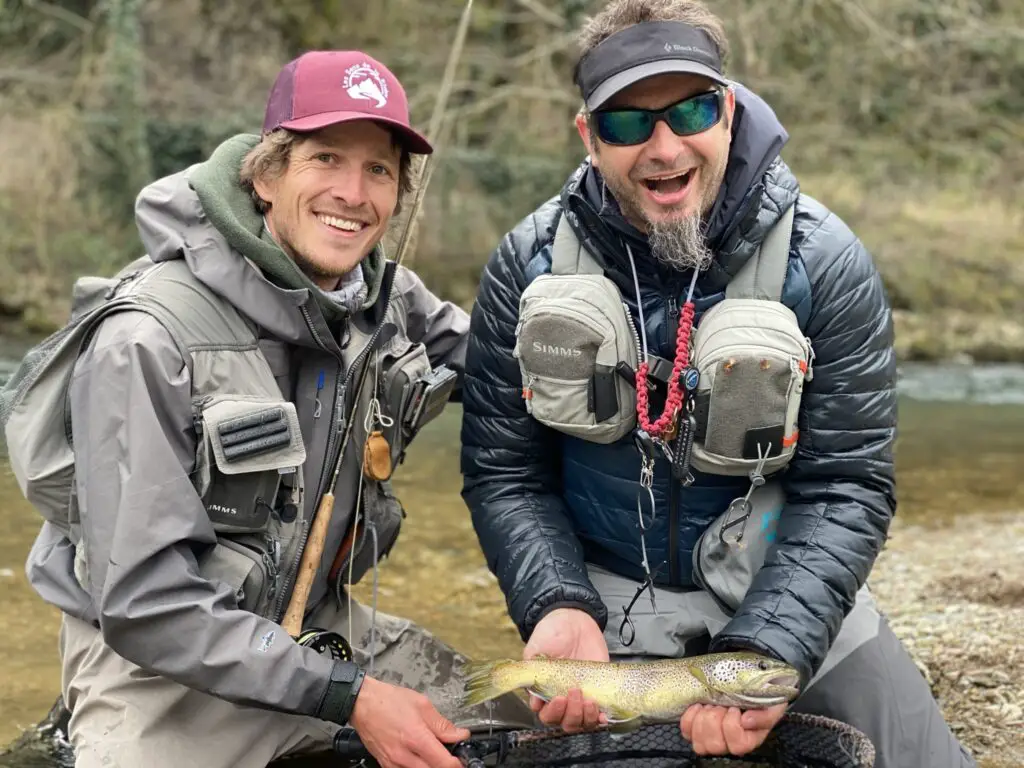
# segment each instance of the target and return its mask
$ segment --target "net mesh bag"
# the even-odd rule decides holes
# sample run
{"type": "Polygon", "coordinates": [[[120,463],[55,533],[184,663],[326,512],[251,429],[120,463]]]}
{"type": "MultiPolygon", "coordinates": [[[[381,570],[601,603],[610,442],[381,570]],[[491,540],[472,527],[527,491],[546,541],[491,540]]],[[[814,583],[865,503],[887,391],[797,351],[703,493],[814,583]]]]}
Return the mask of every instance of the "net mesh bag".
{"type": "Polygon", "coordinates": [[[697,755],[687,741],[683,739],[677,723],[648,725],[622,736],[601,732],[532,740],[526,734],[518,746],[509,750],[501,765],[517,767],[532,766],[562,767],[595,765],[617,768],[761,768],[873,768],[875,750],[865,735],[849,725],[823,717],[791,713],[785,716],[758,750],[742,757],[702,757],[697,755]]]}

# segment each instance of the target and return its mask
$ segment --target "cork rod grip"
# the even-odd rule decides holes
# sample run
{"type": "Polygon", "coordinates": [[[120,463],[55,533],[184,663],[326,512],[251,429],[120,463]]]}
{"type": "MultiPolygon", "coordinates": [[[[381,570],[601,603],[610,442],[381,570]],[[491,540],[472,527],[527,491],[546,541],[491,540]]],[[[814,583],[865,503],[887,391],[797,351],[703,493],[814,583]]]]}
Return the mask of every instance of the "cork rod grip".
{"type": "Polygon", "coordinates": [[[323,496],[309,534],[299,567],[293,591],[286,612],[282,621],[282,627],[293,637],[297,637],[302,630],[302,623],[311,587],[320,563],[334,507],[334,494],[328,491],[323,496]]]}

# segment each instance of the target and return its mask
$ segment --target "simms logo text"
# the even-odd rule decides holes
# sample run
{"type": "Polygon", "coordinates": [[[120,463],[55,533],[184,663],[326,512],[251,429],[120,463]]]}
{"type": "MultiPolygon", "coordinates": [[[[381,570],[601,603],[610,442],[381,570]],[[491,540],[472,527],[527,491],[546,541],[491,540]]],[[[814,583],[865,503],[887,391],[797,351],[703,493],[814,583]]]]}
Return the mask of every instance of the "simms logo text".
{"type": "Polygon", "coordinates": [[[533,348],[534,352],[555,356],[575,358],[581,356],[582,352],[580,349],[564,347],[554,345],[544,344],[538,341],[533,341],[533,348]]]}

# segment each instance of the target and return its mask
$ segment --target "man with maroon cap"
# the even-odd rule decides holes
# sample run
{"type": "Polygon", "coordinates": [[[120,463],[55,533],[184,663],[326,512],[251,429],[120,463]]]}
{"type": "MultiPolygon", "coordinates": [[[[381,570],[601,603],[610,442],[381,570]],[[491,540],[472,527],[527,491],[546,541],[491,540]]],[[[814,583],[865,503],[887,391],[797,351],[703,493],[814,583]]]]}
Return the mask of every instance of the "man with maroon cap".
{"type": "MultiPolygon", "coordinates": [[[[69,730],[77,767],[261,766],[284,755],[329,748],[341,725],[351,725],[383,766],[459,766],[445,746],[468,736],[471,723],[490,716],[487,708],[459,710],[461,657],[427,631],[353,602],[348,590],[392,548],[404,514],[387,481],[427,413],[436,413],[449,393],[443,385],[461,378],[468,318],[461,309],[434,296],[412,272],[386,260],[380,242],[407,191],[410,153],[431,153],[430,143],[410,126],[405,90],[387,67],[362,52],[307,52],[283,68],[271,91],[261,135],[238,135],[219,145],[208,160],[146,186],[137,198],[136,219],[146,255],[121,271],[118,282],[100,301],[131,299],[95,322],[65,382],[74,459],[66,509],[51,508],[29,558],[26,572],[41,597],[61,610],[62,694],[71,715],[69,730]],[[333,493],[333,511],[301,626],[340,634],[355,650],[351,661],[297,641],[282,626],[319,505],[326,493],[333,493]]],[[[534,722],[523,704],[510,696],[493,714],[516,722],[534,722]]]]}

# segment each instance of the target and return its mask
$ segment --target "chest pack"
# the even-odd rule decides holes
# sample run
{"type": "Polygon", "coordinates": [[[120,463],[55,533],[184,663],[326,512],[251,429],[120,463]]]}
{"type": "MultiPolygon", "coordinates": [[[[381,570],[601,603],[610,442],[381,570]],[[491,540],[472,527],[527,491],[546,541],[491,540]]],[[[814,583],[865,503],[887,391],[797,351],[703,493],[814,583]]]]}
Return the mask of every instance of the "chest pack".
{"type": "MultiPolygon", "coordinates": [[[[762,476],[783,469],[793,456],[798,438],[798,416],[804,383],[812,378],[813,351],[793,312],[780,301],[787,270],[794,210],[790,207],[768,233],[759,248],[728,284],[725,298],[706,311],[691,335],[689,365],[699,376],[691,401],[696,424],[691,465],[699,471],[717,475],[746,476],[756,469],[762,476]]],[[[614,443],[632,432],[637,423],[635,372],[643,354],[640,334],[617,286],[579,242],[564,215],[559,221],[553,247],[551,272],[534,279],[522,294],[513,353],[519,364],[527,412],[542,423],[562,433],[596,443],[614,443]]],[[[671,372],[672,363],[648,354],[650,370],[671,372]]]]}

